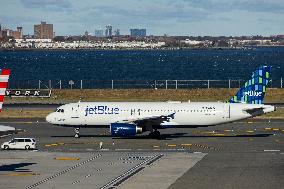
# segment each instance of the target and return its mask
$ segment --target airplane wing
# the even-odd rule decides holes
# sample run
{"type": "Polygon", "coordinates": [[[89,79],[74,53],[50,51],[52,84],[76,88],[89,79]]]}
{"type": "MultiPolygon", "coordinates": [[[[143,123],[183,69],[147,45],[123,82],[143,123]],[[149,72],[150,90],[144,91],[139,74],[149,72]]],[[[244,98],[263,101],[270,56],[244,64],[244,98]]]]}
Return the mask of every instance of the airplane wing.
{"type": "Polygon", "coordinates": [[[128,119],[123,120],[115,122],[116,123],[134,124],[138,126],[141,125],[145,126],[148,125],[159,125],[164,122],[168,122],[170,119],[174,119],[174,114],[176,113],[170,113],[172,114],[164,115],[156,115],[144,117],[140,117],[128,119]]]}
{"type": "Polygon", "coordinates": [[[0,132],[13,131],[17,130],[13,127],[8,126],[4,126],[0,125],[0,132]]]}
{"type": "Polygon", "coordinates": [[[17,130],[13,127],[0,125],[0,138],[1,138],[10,134],[17,133],[17,130]]]}

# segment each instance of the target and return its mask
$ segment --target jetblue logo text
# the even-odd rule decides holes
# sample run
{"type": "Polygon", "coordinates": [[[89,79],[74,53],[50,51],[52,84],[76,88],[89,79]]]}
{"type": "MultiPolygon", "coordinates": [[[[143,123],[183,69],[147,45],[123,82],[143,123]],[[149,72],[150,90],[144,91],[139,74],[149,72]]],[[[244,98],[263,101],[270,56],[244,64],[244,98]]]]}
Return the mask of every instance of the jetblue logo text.
{"type": "Polygon", "coordinates": [[[90,107],[87,106],[86,110],[85,108],[85,116],[96,114],[119,114],[119,108],[113,108],[106,106],[100,106],[90,107]]]}
{"type": "Polygon", "coordinates": [[[245,97],[246,96],[251,96],[249,97],[253,96],[256,96],[257,97],[262,95],[262,92],[250,91],[246,92],[244,92],[245,97]]]}

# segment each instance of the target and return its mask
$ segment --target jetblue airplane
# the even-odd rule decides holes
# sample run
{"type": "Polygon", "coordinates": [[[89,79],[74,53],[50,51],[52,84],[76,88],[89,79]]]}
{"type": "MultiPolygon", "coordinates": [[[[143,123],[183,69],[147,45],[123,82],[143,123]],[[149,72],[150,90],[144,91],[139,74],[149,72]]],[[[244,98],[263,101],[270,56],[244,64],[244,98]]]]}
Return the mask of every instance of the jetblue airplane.
{"type": "Polygon", "coordinates": [[[159,129],[163,129],[175,127],[198,127],[222,124],[262,115],[269,112],[275,111],[275,107],[270,105],[264,105],[263,101],[266,90],[271,77],[271,66],[262,66],[253,72],[251,79],[245,83],[245,84],[228,102],[182,102],[178,101],[158,102],[84,102],[72,103],[61,106],[55,112],[51,113],[46,117],[46,121],[55,125],[75,127],[75,137],[79,137],[79,127],[92,127],[106,126],[110,128],[111,135],[121,137],[134,136],[150,130],[150,136],[154,138],[159,138],[160,134],[159,129]]]}

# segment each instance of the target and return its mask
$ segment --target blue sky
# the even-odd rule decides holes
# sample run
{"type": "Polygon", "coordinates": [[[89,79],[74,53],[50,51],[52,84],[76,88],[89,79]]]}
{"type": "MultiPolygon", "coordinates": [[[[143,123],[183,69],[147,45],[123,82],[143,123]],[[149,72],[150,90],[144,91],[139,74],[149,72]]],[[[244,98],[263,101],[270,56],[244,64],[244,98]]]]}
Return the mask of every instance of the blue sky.
{"type": "Polygon", "coordinates": [[[284,34],[284,4],[283,0],[1,0],[0,13],[0,22],[3,26],[14,29],[18,26],[23,26],[25,34],[33,34],[33,25],[43,21],[54,24],[54,28],[56,35],[83,34],[86,29],[93,34],[95,29],[104,28],[106,24],[111,24],[115,28],[119,28],[122,34],[129,34],[129,28],[147,28],[147,34],[160,35],[166,34],[171,35],[184,35],[201,36],[208,35],[215,36],[224,35],[228,36],[251,35],[262,35],[266,36],[278,34],[284,34]]]}

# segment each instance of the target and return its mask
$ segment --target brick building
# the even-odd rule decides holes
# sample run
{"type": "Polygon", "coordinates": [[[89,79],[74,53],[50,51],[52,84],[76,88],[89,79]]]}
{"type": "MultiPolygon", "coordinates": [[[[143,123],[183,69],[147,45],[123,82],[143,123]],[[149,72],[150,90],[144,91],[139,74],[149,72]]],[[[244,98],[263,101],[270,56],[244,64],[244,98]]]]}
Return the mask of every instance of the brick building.
{"type": "Polygon", "coordinates": [[[54,38],[53,25],[54,24],[48,24],[45,22],[41,22],[41,24],[35,25],[34,26],[34,37],[40,39],[52,39],[54,38]]]}

